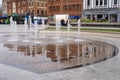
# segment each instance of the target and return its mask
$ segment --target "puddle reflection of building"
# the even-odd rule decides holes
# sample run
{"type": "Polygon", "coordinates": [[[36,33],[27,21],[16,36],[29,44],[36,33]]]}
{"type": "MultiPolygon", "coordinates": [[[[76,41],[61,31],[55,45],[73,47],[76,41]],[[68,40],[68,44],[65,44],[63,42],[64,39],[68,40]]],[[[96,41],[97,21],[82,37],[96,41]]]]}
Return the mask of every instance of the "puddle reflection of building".
{"type": "MultiPolygon", "coordinates": [[[[83,65],[90,64],[104,59],[105,58],[110,58],[114,55],[112,54],[114,50],[114,48],[113,47],[107,44],[95,42],[91,43],[90,41],[90,43],[86,43],[82,42],[83,43],[78,42],[76,43],[72,43],[60,44],[62,43],[55,44],[39,45],[24,45],[10,44],[6,44],[3,46],[10,48],[10,50],[14,51],[15,52],[20,52],[24,53],[25,56],[30,56],[35,57],[39,55],[43,56],[42,57],[51,59],[52,62],[55,62],[56,66],[58,66],[61,64],[59,63],[64,64],[68,64],[66,63],[71,62],[75,64],[74,65],[82,64],[83,65]]],[[[68,63],[70,64],[72,63],[68,63]]]]}

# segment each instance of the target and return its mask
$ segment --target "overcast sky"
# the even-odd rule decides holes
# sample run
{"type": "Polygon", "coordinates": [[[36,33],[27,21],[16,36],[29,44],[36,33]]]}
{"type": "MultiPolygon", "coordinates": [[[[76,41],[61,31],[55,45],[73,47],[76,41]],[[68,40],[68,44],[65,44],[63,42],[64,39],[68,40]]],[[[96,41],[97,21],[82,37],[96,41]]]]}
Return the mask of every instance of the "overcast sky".
{"type": "Polygon", "coordinates": [[[0,4],[2,4],[2,0],[0,0],[0,4]]]}

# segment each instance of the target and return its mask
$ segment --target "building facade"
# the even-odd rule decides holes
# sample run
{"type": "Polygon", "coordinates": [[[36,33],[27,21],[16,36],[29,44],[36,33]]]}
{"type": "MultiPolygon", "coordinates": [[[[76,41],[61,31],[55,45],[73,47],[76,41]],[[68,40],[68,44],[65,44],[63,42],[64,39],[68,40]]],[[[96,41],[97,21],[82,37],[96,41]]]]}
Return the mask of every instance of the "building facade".
{"type": "Polygon", "coordinates": [[[2,0],[2,4],[3,10],[3,15],[7,14],[7,0],[2,0]]]}
{"type": "Polygon", "coordinates": [[[27,6],[27,0],[3,0],[3,16],[4,14],[11,15],[15,13],[16,14],[22,14],[27,13],[27,9],[28,10],[26,6],[27,6]]]}
{"type": "Polygon", "coordinates": [[[2,7],[2,6],[0,6],[0,16],[2,16],[2,10],[3,12],[2,7]]]}
{"type": "Polygon", "coordinates": [[[120,0],[84,0],[83,3],[83,14],[82,12],[83,16],[82,14],[83,19],[91,20],[96,21],[100,21],[104,19],[105,20],[109,22],[120,22],[120,0]]]}
{"type": "Polygon", "coordinates": [[[27,0],[28,2],[28,12],[30,13],[34,13],[35,16],[47,16],[47,6],[46,8],[47,4],[46,6],[46,0],[27,0]]]}
{"type": "Polygon", "coordinates": [[[81,16],[81,15],[83,8],[83,0],[47,0],[47,10],[48,14],[47,12],[48,16],[51,16],[57,14],[69,14],[71,16],[81,16]]]}
{"type": "Polygon", "coordinates": [[[11,15],[15,13],[18,14],[23,14],[32,13],[36,16],[46,16],[47,14],[46,0],[2,0],[3,5],[2,3],[3,9],[3,15],[8,14],[6,15],[11,15]]]}

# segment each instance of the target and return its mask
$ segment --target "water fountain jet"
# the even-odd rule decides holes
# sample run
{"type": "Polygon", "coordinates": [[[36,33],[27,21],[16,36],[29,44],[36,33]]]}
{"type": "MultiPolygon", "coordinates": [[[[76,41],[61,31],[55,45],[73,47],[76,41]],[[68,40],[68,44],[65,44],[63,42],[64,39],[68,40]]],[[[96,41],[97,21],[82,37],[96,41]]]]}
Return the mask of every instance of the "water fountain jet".
{"type": "Polygon", "coordinates": [[[78,38],[74,40],[77,41],[85,41],[82,39],[80,39],[81,31],[80,33],[81,23],[80,18],[78,21],[78,38]]]}
{"type": "Polygon", "coordinates": [[[18,41],[17,36],[17,24],[15,20],[14,22],[12,17],[10,17],[10,21],[11,31],[11,38],[7,41],[14,41],[12,42],[17,41],[18,41]]]}

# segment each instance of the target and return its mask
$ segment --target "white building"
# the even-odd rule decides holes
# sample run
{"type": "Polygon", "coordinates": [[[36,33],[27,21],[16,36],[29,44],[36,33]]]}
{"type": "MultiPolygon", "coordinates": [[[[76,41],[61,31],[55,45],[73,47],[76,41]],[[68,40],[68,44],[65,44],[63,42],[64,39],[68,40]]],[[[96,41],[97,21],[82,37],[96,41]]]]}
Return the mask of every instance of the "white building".
{"type": "Polygon", "coordinates": [[[85,19],[99,21],[103,19],[108,20],[108,22],[120,22],[120,0],[83,0],[83,18],[85,19]]]}

